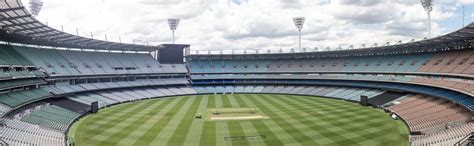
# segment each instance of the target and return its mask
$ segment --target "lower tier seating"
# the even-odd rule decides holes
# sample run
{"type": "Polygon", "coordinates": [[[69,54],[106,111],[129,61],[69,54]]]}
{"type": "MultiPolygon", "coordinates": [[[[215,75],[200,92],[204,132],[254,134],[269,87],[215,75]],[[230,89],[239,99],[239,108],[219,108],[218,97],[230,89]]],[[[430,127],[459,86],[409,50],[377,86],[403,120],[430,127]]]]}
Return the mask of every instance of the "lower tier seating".
{"type": "MultiPolygon", "coordinates": [[[[292,94],[318,96],[348,100],[358,101],[360,95],[366,95],[371,98],[384,93],[384,91],[371,89],[343,87],[321,86],[288,86],[254,85],[250,86],[242,85],[234,86],[201,86],[187,87],[183,86],[151,87],[146,87],[116,90],[112,89],[102,91],[78,93],[65,98],[88,105],[92,102],[98,101],[100,107],[150,98],[180,95],[203,94],[226,93],[261,93],[292,94]]],[[[7,120],[5,127],[11,127],[12,124],[20,123],[36,127],[31,129],[25,129],[19,128],[12,130],[5,131],[0,138],[10,144],[17,145],[64,145],[64,136],[59,139],[55,138],[56,132],[62,133],[65,129],[57,126],[57,124],[70,123],[65,119],[73,119],[76,114],[72,114],[66,110],[52,106],[45,106],[28,114],[20,120],[7,120]],[[51,122],[49,123],[38,123],[25,117],[38,116],[51,122]],[[51,132],[53,135],[38,133],[23,133],[21,132],[31,130],[51,132]],[[17,137],[20,133],[22,137],[17,137]]],[[[399,101],[403,104],[391,106],[390,109],[409,118],[416,119],[412,122],[408,124],[412,130],[413,124],[418,124],[415,128],[423,129],[424,125],[435,126],[441,122],[449,121],[458,117],[450,115],[459,115],[464,118],[471,115],[463,113],[463,108],[457,107],[453,104],[445,102],[439,99],[417,95],[407,97],[399,101]],[[422,120],[417,120],[416,114],[435,116],[438,119],[422,120]]],[[[454,131],[465,130],[465,128],[450,128],[454,131]]],[[[22,128],[28,128],[27,125],[22,128]]],[[[452,138],[448,136],[446,139],[452,138]]]]}
{"type": "Polygon", "coordinates": [[[146,99],[157,97],[171,96],[180,95],[185,95],[196,94],[197,92],[191,88],[187,87],[172,87],[168,88],[144,88],[124,90],[119,90],[103,91],[91,93],[85,93],[67,97],[72,100],[89,105],[93,102],[98,101],[99,103],[99,107],[106,107],[104,106],[120,103],[133,101],[137,100],[146,99]]]}
{"type": "Polygon", "coordinates": [[[396,76],[392,75],[377,75],[351,74],[326,74],[318,75],[296,74],[291,75],[261,74],[237,74],[229,75],[211,74],[209,75],[192,75],[191,78],[194,79],[325,79],[325,80],[329,79],[336,80],[334,79],[345,80],[361,80],[395,82],[404,82],[411,83],[428,85],[433,86],[454,89],[465,92],[469,94],[474,95],[474,87],[473,80],[460,80],[456,79],[454,80],[446,78],[432,78],[418,77],[402,76],[400,75],[396,76]]]}
{"type": "Polygon", "coordinates": [[[74,85],[64,85],[48,86],[44,87],[44,89],[56,95],[61,94],[80,92],[88,91],[93,90],[100,90],[118,88],[128,87],[149,86],[162,85],[183,84],[188,84],[187,80],[183,78],[178,78],[180,79],[146,79],[131,81],[106,82],[92,83],[86,83],[74,85]]]}
{"type": "Polygon", "coordinates": [[[0,94],[0,102],[13,108],[29,102],[31,101],[38,100],[52,95],[45,90],[41,89],[32,89],[30,90],[25,90],[14,92],[13,92],[6,94],[0,94]]]}
{"type": "Polygon", "coordinates": [[[383,91],[377,90],[366,89],[356,88],[334,87],[319,86],[205,86],[207,87],[201,86],[195,86],[194,89],[199,93],[205,94],[224,93],[269,93],[292,94],[305,95],[318,96],[331,97],[343,99],[348,100],[359,101],[361,95],[365,95],[371,98],[383,93],[383,91]]]}
{"type": "Polygon", "coordinates": [[[11,110],[11,107],[8,106],[3,104],[0,104],[0,117],[2,117],[6,112],[11,110]]]}
{"type": "Polygon", "coordinates": [[[467,122],[473,117],[465,108],[457,106],[449,102],[439,99],[428,96],[419,95],[415,95],[399,100],[400,104],[395,105],[387,108],[391,111],[397,114],[403,118],[408,125],[411,131],[421,132],[425,133],[434,129],[443,129],[451,124],[467,122]]]}
{"type": "Polygon", "coordinates": [[[422,136],[417,137],[413,137],[411,141],[412,141],[412,146],[418,146],[437,145],[452,145],[452,144],[457,142],[461,139],[468,135],[472,132],[474,131],[474,124],[473,122],[460,126],[451,128],[447,130],[422,136]]]}
{"type": "Polygon", "coordinates": [[[420,85],[408,84],[392,82],[375,82],[360,80],[328,80],[320,79],[322,80],[300,79],[234,79],[215,79],[211,80],[192,80],[193,85],[211,85],[224,83],[243,84],[254,84],[258,83],[263,84],[279,84],[286,85],[288,84],[301,85],[326,86],[347,86],[359,88],[370,88],[386,90],[390,90],[410,92],[422,94],[427,95],[434,97],[441,97],[448,100],[452,101],[457,104],[461,105],[467,108],[471,111],[474,111],[474,99],[472,96],[461,93],[454,91],[442,88],[420,85]]]}
{"type": "Polygon", "coordinates": [[[51,85],[42,87],[38,89],[26,90],[13,92],[5,94],[0,94],[0,115],[4,116],[3,115],[12,109],[32,101],[50,97],[54,95],[58,95],[75,93],[110,89],[124,88],[165,85],[186,84],[189,82],[183,78],[177,78],[173,79],[154,79],[142,80],[128,81],[110,82],[90,83],[86,83],[75,85],[51,85]]]}
{"type": "Polygon", "coordinates": [[[0,139],[13,146],[27,145],[32,146],[36,145],[39,146],[65,146],[65,135],[63,132],[45,128],[25,122],[19,120],[1,119],[5,126],[0,127],[0,131],[2,131],[0,134],[0,139]]]}
{"type": "Polygon", "coordinates": [[[43,107],[39,110],[34,111],[22,117],[21,120],[22,121],[37,125],[41,125],[47,127],[64,131],[66,131],[68,127],[75,118],[79,116],[79,114],[60,107],[58,106],[52,105],[48,105],[43,107]]]}

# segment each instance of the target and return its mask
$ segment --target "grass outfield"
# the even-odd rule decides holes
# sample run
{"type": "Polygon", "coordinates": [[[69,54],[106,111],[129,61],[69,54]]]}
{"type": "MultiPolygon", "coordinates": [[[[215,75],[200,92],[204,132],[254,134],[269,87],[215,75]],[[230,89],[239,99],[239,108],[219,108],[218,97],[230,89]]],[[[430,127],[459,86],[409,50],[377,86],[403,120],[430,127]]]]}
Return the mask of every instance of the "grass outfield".
{"type": "Polygon", "coordinates": [[[402,122],[393,120],[381,110],[359,106],[358,104],[332,99],[301,96],[261,94],[239,94],[229,95],[204,95],[173,97],[149,100],[118,105],[111,108],[103,109],[97,114],[85,117],[73,125],[68,136],[73,137],[77,145],[81,146],[98,145],[102,146],[113,145],[135,145],[139,146],[152,145],[169,145],[173,146],[188,145],[218,146],[231,145],[237,146],[258,145],[276,146],[281,145],[365,145],[382,145],[387,146],[394,145],[408,145],[408,130],[402,122]],[[209,121],[194,118],[197,113],[205,114],[207,109],[220,108],[246,108],[255,106],[270,119],[256,120],[222,121],[209,121]]]}

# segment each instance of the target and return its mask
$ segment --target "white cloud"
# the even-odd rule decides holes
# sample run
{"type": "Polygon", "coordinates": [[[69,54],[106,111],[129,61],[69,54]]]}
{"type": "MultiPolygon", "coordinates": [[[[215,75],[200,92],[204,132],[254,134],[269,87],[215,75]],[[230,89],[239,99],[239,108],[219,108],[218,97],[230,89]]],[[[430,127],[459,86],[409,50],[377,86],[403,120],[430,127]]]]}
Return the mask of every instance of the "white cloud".
{"type": "MultiPolygon", "coordinates": [[[[171,35],[166,20],[171,17],[182,18],[181,22],[176,33],[177,43],[191,44],[193,49],[203,50],[236,49],[258,49],[265,50],[270,49],[277,50],[281,48],[288,50],[297,46],[297,32],[291,17],[304,16],[306,20],[303,31],[303,47],[310,48],[325,48],[329,46],[335,48],[340,45],[346,47],[352,44],[359,46],[363,43],[370,44],[377,43],[381,44],[388,41],[409,40],[413,38],[419,39],[426,36],[426,14],[418,1],[408,0],[273,0],[88,0],[84,1],[72,0],[44,0],[43,10],[38,18],[43,21],[47,21],[50,26],[57,28],[64,24],[65,31],[75,34],[75,28],[79,28],[81,36],[90,36],[90,32],[94,33],[94,38],[103,39],[106,33],[109,40],[117,41],[120,35],[123,42],[131,43],[134,38],[135,42],[144,44],[148,42],[153,45],[171,42],[171,35]]],[[[446,33],[446,28],[436,23],[455,16],[456,6],[469,3],[472,1],[462,1],[449,0],[435,3],[432,17],[435,21],[433,25],[434,36],[446,33]]]]}

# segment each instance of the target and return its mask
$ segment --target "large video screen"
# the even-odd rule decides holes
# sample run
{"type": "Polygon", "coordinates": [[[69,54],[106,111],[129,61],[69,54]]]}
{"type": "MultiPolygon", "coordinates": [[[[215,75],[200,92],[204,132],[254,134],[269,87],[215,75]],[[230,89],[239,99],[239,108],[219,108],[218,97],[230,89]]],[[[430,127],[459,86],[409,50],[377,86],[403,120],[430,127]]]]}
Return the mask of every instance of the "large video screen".
{"type": "Polygon", "coordinates": [[[183,45],[167,44],[163,44],[164,47],[159,50],[158,55],[158,61],[162,64],[183,64],[184,62],[184,49],[189,47],[189,45],[183,45]]]}

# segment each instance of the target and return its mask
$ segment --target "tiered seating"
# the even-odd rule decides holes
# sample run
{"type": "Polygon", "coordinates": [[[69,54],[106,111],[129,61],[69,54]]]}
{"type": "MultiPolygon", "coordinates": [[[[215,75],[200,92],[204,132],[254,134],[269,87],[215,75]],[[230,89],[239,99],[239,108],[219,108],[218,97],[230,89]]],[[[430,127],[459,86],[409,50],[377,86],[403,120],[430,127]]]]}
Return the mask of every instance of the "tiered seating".
{"type": "Polygon", "coordinates": [[[79,70],[75,67],[75,65],[70,62],[55,50],[53,49],[38,49],[34,48],[18,47],[14,47],[16,51],[20,53],[32,62],[37,66],[40,67],[52,75],[60,74],[67,75],[71,75],[80,74],[79,70]]]}
{"type": "Polygon", "coordinates": [[[451,103],[434,98],[420,95],[416,95],[400,100],[401,104],[396,105],[388,108],[388,109],[402,117],[407,123],[411,131],[417,131],[424,132],[433,128],[443,128],[450,124],[457,122],[462,122],[471,120],[471,114],[462,107],[458,107],[451,103]]]}
{"type": "Polygon", "coordinates": [[[146,86],[167,85],[171,85],[182,84],[180,85],[188,84],[188,81],[184,78],[175,78],[173,79],[146,79],[131,81],[106,82],[92,83],[86,83],[75,85],[66,85],[48,86],[44,87],[44,89],[52,93],[57,95],[60,94],[72,93],[89,91],[98,90],[112,89],[121,88],[126,88],[137,87],[146,86]]]}
{"type": "Polygon", "coordinates": [[[0,104],[0,117],[2,117],[5,113],[6,115],[6,112],[10,111],[12,108],[6,105],[2,104],[0,104]]]}
{"type": "MultiPolygon", "coordinates": [[[[193,80],[224,79],[311,79],[354,80],[362,80],[391,82],[417,84],[442,88],[455,92],[444,92],[444,90],[438,90],[436,94],[427,94],[449,99],[465,106],[474,111],[474,102],[473,98],[474,92],[474,80],[468,78],[474,74],[474,49],[459,50],[443,52],[418,53],[398,55],[380,55],[357,57],[318,58],[312,59],[298,58],[300,59],[288,59],[276,57],[273,59],[264,60],[258,59],[236,60],[223,59],[221,60],[214,58],[207,60],[196,59],[191,57],[189,63],[193,80]],[[230,64],[233,74],[225,74],[224,72],[216,71],[215,68],[223,68],[227,69],[230,64]],[[406,73],[418,73],[431,75],[431,77],[420,75],[415,75],[405,76],[406,73]],[[366,75],[365,72],[378,73],[386,73],[383,75],[366,75]],[[281,73],[306,73],[297,75],[293,74],[281,75],[281,73]],[[222,74],[206,74],[202,75],[202,73],[224,73],[222,74]],[[320,72],[325,74],[315,74],[312,72],[320,72]],[[252,74],[254,72],[267,74],[252,74]],[[258,65],[260,69],[254,70],[258,65]],[[245,74],[235,74],[237,73],[247,73],[245,74]]],[[[430,91],[417,87],[410,91],[417,91],[424,90],[423,94],[430,91]]],[[[412,88],[412,86],[398,87],[399,89],[412,88]]]]}
{"type": "Polygon", "coordinates": [[[408,82],[425,84],[430,85],[434,85],[448,88],[455,89],[469,93],[474,95],[474,84],[467,81],[458,81],[436,78],[407,77],[403,76],[382,76],[364,75],[340,74],[333,74],[311,75],[299,74],[282,76],[282,75],[263,74],[257,75],[259,74],[235,75],[237,74],[231,75],[224,75],[208,74],[206,75],[191,75],[192,79],[333,79],[356,80],[371,80],[378,81],[401,82],[408,82]]]}
{"type": "Polygon", "coordinates": [[[8,93],[9,94],[0,94],[0,102],[11,107],[16,107],[29,102],[32,101],[37,100],[51,96],[52,95],[45,90],[41,89],[32,89],[30,90],[26,90],[8,93]]]}
{"type": "Polygon", "coordinates": [[[27,60],[22,56],[12,49],[12,47],[7,45],[0,45],[0,63],[1,65],[16,66],[24,66],[22,67],[32,66],[33,64],[27,60]]]}
{"type": "Polygon", "coordinates": [[[18,52],[39,67],[43,69],[52,76],[63,76],[92,75],[115,74],[133,74],[156,73],[186,73],[187,71],[185,65],[181,64],[172,65],[166,64],[161,64],[153,59],[150,54],[115,53],[100,52],[71,51],[51,49],[43,49],[20,47],[14,47],[18,52]]]}
{"type": "Polygon", "coordinates": [[[56,129],[60,130],[65,131],[74,119],[79,116],[79,114],[60,107],[58,106],[53,105],[49,105],[41,108],[40,110],[34,111],[27,115],[22,117],[21,120],[22,121],[37,125],[39,125],[56,129]]]}
{"type": "Polygon", "coordinates": [[[470,94],[474,95],[474,83],[471,83],[467,81],[454,81],[438,79],[419,78],[415,78],[412,82],[417,83],[421,83],[434,85],[447,87],[451,88],[456,89],[470,93],[470,94]]]}
{"type": "Polygon", "coordinates": [[[474,64],[474,51],[471,50],[473,49],[467,49],[465,50],[459,51],[455,51],[444,53],[439,53],[433,56],[434,57],[426,61],[426,65],[422,67],[417,71],[419,72],[430,72],[443,73],[464,74],[473,75],[474,73],[474,69],[471,68],[474,64]]]}
{"type": "Polygon", "coordinates": [[[0,45],[0,80],[2,80],[20,78],[45,77],[45,74],[39,71],[32,70],[28,71],[26,68],[35,69],[36,67],[24,57],[17,52],[10,46],[4,45],[0,45]]]}
{"type": "Polygon", "coordinates": [[[408,72],[441,73],[472,75],[474,74],[474,69],[471,68],[474,64],[474,51],[471,49],[464,49],[466,50],[435,53],[422,53],[403,55],[394,55],[354,57],[331,58],[309,59],[287,59],[265,60],[191,60],[189,64],[192,73],[224,72],[233,72],[237,73],[248,72],[330,72],[408,72]]]}
{"type": "Polygon", "coordinates": [[[40,79],[22,79],[20,80],[14,80],[0,81],[0,90],[9,89],[13,88],[26,86],[31,85],[47,84],[46,83],[44,80],[40,79]]]}
{"type": "Polygon", "coordinates": [[[146,99],[151,98],[168,96],[185,95],[195,94],[197,93],[193,88],[183,87],[175,87],[173,88],[143,88],[124,90],[102,91],[94,93],[88,93],[80,94],[68,97],[66,97],[70,99],[88,105],[92,104],[90,103],[98,100],[100,108],[105,106],[119,103],[128,102],[136,100],[146,99]]]}
{"type": "Polygon", "coordinates": [[[65,143],[65,135],[61,132],[43,128],[38,126],[17,120],[2,119],[6,126],[0,127],[0,131],[2,131],[0,134],[0,139],[6,142],[10,145],[34,145],[55,146],[63,146],[65,143]]]}
{"type": "Polygon", "coordinates": [[[358,101],[361,95],[365,95],[371,98],[383,93],[383,91],[366,89],[356,88],[332,87],[325,87],[303,86],[224,86],[195,86],[194,88],[196,92],[200,94],[229,93],[266,93],[285,94],[304,95],[321,96],[334,98],[338,98],[348,100],[358,101]]]}
{"type": "Polygon", "coordinates": [[[347,71],[356,72],[416,72],[423,64],[423,60],[429,60],[433,54],[431,53],[420,53],[422,54],[398,55],[372,56],[356,57],[334,58],[306,59],[288,59],[266,60],[191,60],[189,64],[190,66],[191,72],[196,73],[223,72],[237,72],[235,73],[250,72],[312,72],[316,71],[331,72],[349,72],[347,71]],[[222,67],[226,71],[221,71],[222,67]]]}
{"type": "Polygon", "coordinates": [[[466,124],[448,129],[444,131],[439,132],[421,136],[415,137],[412,139],[412,143],[410,143],[414,146],[418,146],[437,145],[452,145],[452,144],[457,142],[464,137],[468,135],[472,132],[474,131],[474,123],[471,122],[466,124]]]}

